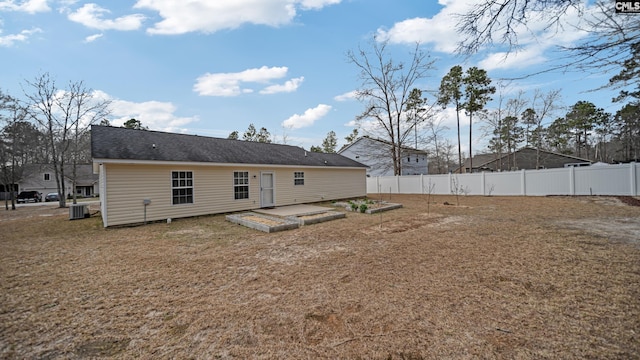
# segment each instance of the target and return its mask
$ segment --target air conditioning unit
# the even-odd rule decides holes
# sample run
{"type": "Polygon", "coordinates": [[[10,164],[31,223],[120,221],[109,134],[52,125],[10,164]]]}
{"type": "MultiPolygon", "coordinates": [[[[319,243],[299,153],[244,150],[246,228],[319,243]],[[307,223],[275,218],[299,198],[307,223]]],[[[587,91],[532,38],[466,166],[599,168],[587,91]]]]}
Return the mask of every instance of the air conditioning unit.
{"type": "Polygon", "coordinates": [[[81,204],[74,204],[70,206],[70,212],[69,214],[70,220],[86,218],[90,217],[89,212],[87,205],[81,204]]]}

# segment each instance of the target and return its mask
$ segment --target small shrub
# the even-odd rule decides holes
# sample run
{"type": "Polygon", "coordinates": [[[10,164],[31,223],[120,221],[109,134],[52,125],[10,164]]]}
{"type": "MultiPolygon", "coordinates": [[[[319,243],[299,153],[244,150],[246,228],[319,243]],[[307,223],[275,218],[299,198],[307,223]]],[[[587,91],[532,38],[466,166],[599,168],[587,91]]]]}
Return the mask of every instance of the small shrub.
{"type": "Polygon", "coordinates": [[[348,202],[352,210],[353,211],[357,211],[358,208],[358,204],[354,202],[350,201],[348,202]]]}
{"type": "Polygon", "coordinates": [[[364,203],[359,206],[359,209],[361,213],[365,213],[367,211],[368,207],[369,206],[365,203],[364,203]]]}

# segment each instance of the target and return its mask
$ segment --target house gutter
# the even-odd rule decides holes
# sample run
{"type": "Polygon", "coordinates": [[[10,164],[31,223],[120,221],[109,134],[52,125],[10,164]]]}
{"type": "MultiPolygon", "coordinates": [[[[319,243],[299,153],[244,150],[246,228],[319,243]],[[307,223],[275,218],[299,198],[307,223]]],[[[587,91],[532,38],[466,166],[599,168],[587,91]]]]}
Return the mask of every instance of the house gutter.
{"type": "Polygon", "coordinates": [[[188,166],[204,166],[227,167],[243,167],[262,168],[266,167],[283,168],[320,168],[324,169],[328,168],[345,169],[366,169],[365,165],[361,167],[351,166],[325,165],[324,166],[310,165],[304,165],[302,164],[298,165],[266,164],[242,163],[221,163],[199,162],[169,161],[144,160],[122,159],[106,159],[94,158],[93,161],[95,170],[95,165],[108,164],[122,164],[145,165],[162,165],[173,166],[177,165],[188,166]]]}

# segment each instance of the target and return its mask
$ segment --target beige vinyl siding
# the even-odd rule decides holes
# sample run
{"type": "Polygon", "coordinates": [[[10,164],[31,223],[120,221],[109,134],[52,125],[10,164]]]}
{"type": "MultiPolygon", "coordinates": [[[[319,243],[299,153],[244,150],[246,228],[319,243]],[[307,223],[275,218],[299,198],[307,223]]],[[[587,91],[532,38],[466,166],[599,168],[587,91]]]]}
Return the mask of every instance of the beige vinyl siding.
{"type": "Polygon", "coordinates": [[[276,205],[287,205],[299,203],[316,202],[326,200],[330,200],[341,199],[366,195],[366,190],[365,169],[345,169],[323,168],[296,168],[294,169],[278,169],[276,179],[276,205]],[[304,185],[294,185],[294,172],[304,172],[304,185]]]}
{"type": "Polygon", "coordinates": [[[365,169],[294,168],[286,168],[247,166],[211,166],[201,165],[187,166],[178,164],[174,165],[127,164],[105,163],[101,169],[100,179],[106,182],[103,199],[106,212],[103,216],[105,226],[112,226],[144,222],[144,198],[151,201],[146,210],[146,220],[151,221],[254,209],[260,207],[260,173],[265,171],[274,173],[276,206],[360,196],[364,196],[366,192],[365,169]],[[171,171],[192,171],[194,204],[172,205],[171,171]],[[233,188],[233,171],[249,171],[249,199],[235,200],[233,188]],[[304,171],[305,186],[294,186],[294,171],[304,171]]]}

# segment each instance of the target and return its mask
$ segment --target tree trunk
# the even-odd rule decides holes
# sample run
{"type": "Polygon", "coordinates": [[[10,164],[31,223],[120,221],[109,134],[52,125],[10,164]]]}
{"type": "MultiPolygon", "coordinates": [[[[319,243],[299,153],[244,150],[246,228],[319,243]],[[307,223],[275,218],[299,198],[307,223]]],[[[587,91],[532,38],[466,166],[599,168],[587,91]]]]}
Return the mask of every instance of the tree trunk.
{"type": "Polygon", "coordinates": [[[468,172],[473,173],[473,169],[472,150],[472,112],[470,112],[469,115],[470,122],[469,129],[469,152],[470,168],[469,166],[470,171],[468,172]]]}
{"type": "Polygon", "coordinates": [[[459,110],[459,105],[456,104],[457,123],[457,127],[458,147],[459,169],[459,173],[462,173],[462,165],[461,146],[460,123],[459,110]]]}

